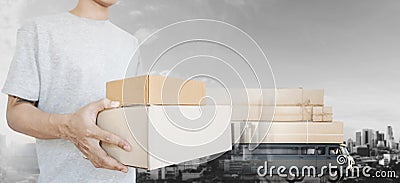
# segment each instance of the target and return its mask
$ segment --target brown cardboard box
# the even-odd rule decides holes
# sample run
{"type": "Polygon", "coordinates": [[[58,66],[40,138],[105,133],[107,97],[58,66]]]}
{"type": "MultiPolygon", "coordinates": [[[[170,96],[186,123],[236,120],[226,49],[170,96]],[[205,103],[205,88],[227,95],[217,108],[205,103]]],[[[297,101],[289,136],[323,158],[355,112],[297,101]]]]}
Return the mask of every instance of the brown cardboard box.
{"type": "Polygon", "coordinates": [[[313,107],[313,110],[312,121],[319,122],[331,122],[333,120],[332,115],[333,115],[332,108],[333,107],[329,107],[325,106],[325,107],[320,106],[316,106],[318,107],[313,107]]]}
{"type": "Polygon", "coordinates": [[[309,134],[308,137],[308,142],[317,143],[343,143],[344,139],[344,135],[342,134],[328,134],[324,135],[320,134],[309,134]]]}
{"type": "Polygon", "coordinates": [[[343,122],[322,123],[304,122],[281,122],[277,123],[273,122],[272,123],[252,122],[232,122],[232,141],[236,143],[240,142],[243,143],[310,143],[318,143],[322,142],[329,143],[343,143],[343,122]]]}
{"type": "Polygon", "coordinates": [[[276,106],[324,106],[324,91],[320,89],[313,89],[291,88],[269,89],[264,89],[250,88],[246,89],[234,88],[207,88],[207,96],[213,98],[215,103],[219,105],[253,105],[274,106],[276,103],[276,106]]]}
{"type": "MultiPolygon", "coordinates": [[[[323,106],[324,104],[324,91],[321,89],[314,89],[292,88],[281,88],[275,90],[276,100],[276,106],[323,106]]],[[[263,103],[264,103],[268,104],[272,102],[267,100],[273,97],[268,97],[269,93],[274,93],[273,91],[269,90],[264,90],[264,92],[262,92],[267,94],[268,95],[263,95],[263,103]]]]}
{"type": "Polygon", "coordinates": [[[275,106],[277,107],[269,106],[259,106],[255,105],[249,106],[240,105],[232,106],[232,121],[263,121],[286,122],[291,122],[312,121],[312,107],[304,106],[305,107],[297,106],[275,106]]]}
{"type": "MultiPolygon", "coordinates": [[[[298,105],[302,105],[303,103],[302,99],[303,89],[299,88],[295,88],[291,89],[287,88],[283,88],[275,90],[276,98],[276,105],[279,106],[289,106],[294,105],[294,106],[298,105]]],[[[263,102],[266,99],[270,99],[268,98],[264,98],[263,96],[263,102]]],[[[271,91],[270,93],[272,93],[271,91]]]]}
{"type": "Polygon", "coordinates": [[[108,154],[126,165],[148,169],[150,170],[195,159],[230,150],[232,144],[230,119],[231,111],[229,107],[225,106],[135,106],[106,110],[102,112],[98,115],[97,123],[99,127],[120,136],[125,139],[132,145],[132,152],[127,152],[114,145],[103,143],[102,146],[108,154]]]}
{"type": "MultiPolygon", "coordinates": [[[[310,107],[290,106],[276,106],[274,115],[273,120],[275,122],[296,122],[307,121],[311,121],[312,117],[312,108],[310,107]]],[[[269,113],[274,110],[272,110],[267,107],[263,107],[261,118],[262,119],[267,118],[272,115],[269,113]]]]}
{"type": "Polygon", "coordinates": [[[113,101],[119,101],[122,106],[136,105],[139,104],[149,105],[153,104],[158,105],[197,105],[202,104],[202,101],[205,96],[205,83],[193,80],[187,80],[175,78],[172,78],[154,75],[147,75],[107,82],[106,87],[106,97],[113,101]]]}
{"type": "Polygon", "coordinates": [[[302,99],[303,104],[307,105],[318,106],[323,106],[324,104],[324,90],[320,89],[303,89],[303,94],[302,92],[303,97],[303,101],[302,99]]]}
{"type": "Polygon", "coordinates": [[[308,125],[308,133],[315,134],[342,134],[344,133],[343,128],[344,130],[344,123],[342,122],[332,121],[334,122],[322,123],[318,123],[310,122],[306,125],[308,125]]]}

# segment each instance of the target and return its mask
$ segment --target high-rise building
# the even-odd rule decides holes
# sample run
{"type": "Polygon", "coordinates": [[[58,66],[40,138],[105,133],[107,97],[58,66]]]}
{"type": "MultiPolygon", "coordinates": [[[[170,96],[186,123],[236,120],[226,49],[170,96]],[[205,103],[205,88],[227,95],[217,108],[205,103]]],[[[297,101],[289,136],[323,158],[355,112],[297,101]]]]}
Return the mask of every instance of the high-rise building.
{"type": "Polygon", "coordinates": [[[388,125],[387,128],[387,137],[388,139],[386,140],[394,140],[393,130],[392,126],[388,125]]]}
{"type": "Polygon", "coordinates": [[[378,148],[382,148],[386,147],[385,141],[385,137],[384,132],[378,131],[376,131],[376,140],[377,146],[378,148]]]}
{"type": "Polygon", "coordinates": [[[389,149],[393,149],[397,148],[394,146],[396,146],[394,140],[394,134],[392,126],[388,125],[387,128],[387,147],[391,148],[389,149]]]}
{"type": "Polygon", "coordinates": [[[373,139],[374,141],[374,133],[372,129],[363,129],[362,132],[361,145],[366,146],[370,146],[368,147],[373,148],[374,146],[373,139]]]}
{"type": "Polygon", "coordinates": [[[357,146],[361,146],[362,136],[361,131],[357,131],[356,134],[356,140],[355,145],[357,146]]]}
{"type": "Polygon", "coordinates": [[[385,136],[384,132],[379,131],[375,131],[378,133],[376,133],[377,137],[376,139],[379,141],[384,141],[385,140],[385,136]]]}

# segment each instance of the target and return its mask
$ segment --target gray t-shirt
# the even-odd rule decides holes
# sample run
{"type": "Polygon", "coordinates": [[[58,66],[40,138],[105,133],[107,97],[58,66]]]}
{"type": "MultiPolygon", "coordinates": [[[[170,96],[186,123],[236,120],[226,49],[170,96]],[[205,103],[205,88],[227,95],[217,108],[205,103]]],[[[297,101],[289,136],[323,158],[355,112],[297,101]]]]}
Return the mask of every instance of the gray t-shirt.
{"type": "MultiPolygon", "coordinates": [[[[78,17],[70,13],[64,13],[56,15],[40,17],[28,22],[18,30],[16,52],[9,70],[8,76],[2,92],[32,101],[38,101],[38,108],[46,112],[60,114],[74,112],[88,103],[101,99],[105,97],[105,85],[107,81],[124,78],[127,67],[130,61],[130,76],[135,75],[139,72],[140,64],[138,57],[132,56],[138,45],[137,39],[130,34],[122,30],[107,20],[95,20],[78,17]]],[[[135,169],[131,168],[127,174],[121,172],[95,168],[89,160],[84,159],[81,153],[71,142],[62,139],[50,140],[43,140],[37,139],[36,144],[40,171],[39,182],[135,182],[135,169]]]]}

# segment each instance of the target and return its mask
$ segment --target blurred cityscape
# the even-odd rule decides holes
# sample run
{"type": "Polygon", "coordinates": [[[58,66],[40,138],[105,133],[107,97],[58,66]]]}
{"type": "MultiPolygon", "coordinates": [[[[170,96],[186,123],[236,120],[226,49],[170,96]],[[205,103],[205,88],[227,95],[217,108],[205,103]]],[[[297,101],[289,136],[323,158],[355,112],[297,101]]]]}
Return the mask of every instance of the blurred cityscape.
{"type": "MultiPolygon", "coordinates": [[[[262,158],[258,155],[251,154],[251,152],[243,153],[247,146],[235,144],[232,151],[227,152],[215,159],[209,157],[180,165],[176,165],[149,171],[138,169],[138,173],[137,182],[229,182],[287,182],[286,178],[276,177],[260,177],[255,173],[260,164],[257,160],[262,158]]],[[[369,129],[363,129],[355,133],[356,142],[351,138],[343,142],[354,159],[357,167],[361,169],[366,166],[371,167],[370,173],[372,177],[363,177],[363,175],[356,177],[347,177],[340,182],[395,182],[399,182],[400,169],[399,158],[400,151],[399,146],[399,141],[395,141],[394,132],[392,126],[387,126],[387,131],[385,132],[369,129]],[[391,176],[381,177],[373,177],[376,172],[392,172],[391,176]]],[[[327,182],[321,178],[306,177],[301,182],[327,182]]]]}
{"type": "Polygon", "coordinates": [[[399,141],[395,140],[393,127],[389,125],[386,128],[386,133],[382,131],[371,129],[363,129],[355,132],[355,141],[351,137],[345,142],[348,149],[355,161],[358,167],[362,167],[367,166],[372,167],[372,173],[382,171],[390,172],[394,171],[396,175],[395,179],[391,178],[371,178],[361,177],[355,180],[366,182],[399,182],[400,168],[400,152],[399,141]]]}
{"type": "MultiPolygon", "coordinates": [[[[148,171],[141,169],[137,169],[137,182],[286,182],[286,179],[278,177],[260,177],[255,173],[257,169],[262,163],[259,155],[252,155],[251,151],[245,150],[249,146],[236,144],[231,151],[221,154],[195,160],[182,164],[165,167],[156,170],[148,171]]],[[[378,178],[368,177],[350,177],[346,178],[341,182],[399,182],[400,169],[399,158],[400,151],[399,142],[395,140],[393,126],[387,126],[386,132],[370,129],[363,129],[355,132],[354,140],[351,138],[344,142],[349,152],[356,162],[356,166],[361,167],[367,166],[371,167],[372,173],[378,171],[390,171],[395,172],[395,177],[378,178]]],[[[0,134],[0,183],[32,183],[37,182],[39,173],[34,143],[23,144],[7,143],[6,136],[0,134]]],[[[305,178],[302,182],[321,182],[320,178],[305,178]]]]}
{"type": "Polygon", "coordinates": [[[17,144],[12,142],[9,144],[7,144],[7,140],[5,135],[0,135],[0,183],[33,183],[37,182],[39,171],[37,160],[36,153],[35,143],[17,144]]]}

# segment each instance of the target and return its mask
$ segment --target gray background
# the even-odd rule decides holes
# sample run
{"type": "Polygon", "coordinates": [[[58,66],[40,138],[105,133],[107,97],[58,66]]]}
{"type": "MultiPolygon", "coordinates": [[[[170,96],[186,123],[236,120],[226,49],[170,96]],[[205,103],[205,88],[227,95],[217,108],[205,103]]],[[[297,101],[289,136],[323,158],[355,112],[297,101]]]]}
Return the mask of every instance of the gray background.
{"type": "MultiPolygon", "coordinates": [[[[398,83],[400,76],[399,68],[400,46],[400,1],[376,0],[333,1],[317,0],[303,0],[299,1],[277,0],[155,0],[130,1],[123,0],[111,10],[111,21],[136,36],[141,40],[156,30],[171,23],[192,18],[210,18],[224,21],[234,25],[245,31],[255,39],[266,53],[275,75],[277,87],[325,88],[326,104],[334,107],[334,119],[345,121],[345,138],[354,137],[354,131],[364,128],[371,128],[379,130],[385,130],[387,125],[393,125],[397,141],[400,134],[400,112],[398,106],[400,99],[399,93],[400,87],[398,83]]],[[[27,18],[67,11],[75,5],[76,0],[0,0],[0,85],[3,85],[14,50],[16,30],[27,18]]],[[[8,143],[15,142],[21,143],[32,142],[33,139],[12,132],[8,127],[5,120],[5,112],[6,96],[1,94],[0,111],[0,133],[7,135],[8,143]]],[[[253,60],[252,62],[266,62],[263,60],[253,60]]]]}

